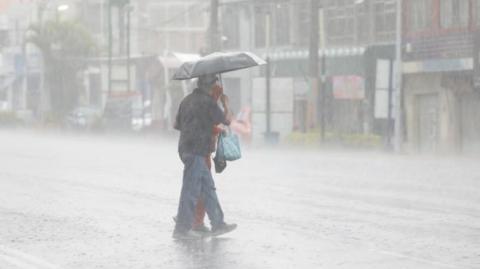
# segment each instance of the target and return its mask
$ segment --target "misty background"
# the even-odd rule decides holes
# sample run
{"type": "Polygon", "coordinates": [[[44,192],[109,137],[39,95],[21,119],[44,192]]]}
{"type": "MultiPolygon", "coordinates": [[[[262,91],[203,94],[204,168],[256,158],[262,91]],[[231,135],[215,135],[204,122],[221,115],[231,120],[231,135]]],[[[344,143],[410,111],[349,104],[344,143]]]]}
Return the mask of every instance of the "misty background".
{"type": "Polygon", "coordinates": [[[454,153],[455,152],[479,152],[479,121],[474,117],[478,112],[478,41],[476,30],[479,24],[480,4],[472,0],[435,0],[403,1],[401,12],[397,14],[397,0],[382,0],[308,1],[304,0],[260,1],[233,0],[217,1],[149,1],[145,0],[79,1],[54,0],[22,1],[3,0],[0,8],[1,88],[1,110],[5,124],[21,124],[26,126],[104,130],[125,130],[170,132],[179,101],[195,87],[194,82],[175,82],[170,79],[182,62],[194,60],[213,51],[250,51],[270,61],[269,66],[250,70],[225,74],[223,78],[226,93],[231,97],[233,109],[245,126],[237,129],[249,143],[269,141],[304,145],[324,143],[364,148],[393,149],[397,151],[454,153]]]}
{"type": "Polygon", "coordinates": [[[0,200],[0,269],[89,268],[402,268],[480,268],[480,249],[480,119],[480,0],[0,0],[0,200]],[[177,152],[178,132],[172,129],[180,101],[196,87],[196,80],[172,81],[173,73],[184,63],[218,51],[250,51],[267,61],[268,65],[222,74],[222,82],[235,117],[230,128],[240,137],[243,158],[229,164],[224,173],[213,175],[227,221],[238,223],[239,228],[227,236],[186,243],[176,242],[170,237],[174,224],[172,218],[177,209],[183,167],[177,152]]]}

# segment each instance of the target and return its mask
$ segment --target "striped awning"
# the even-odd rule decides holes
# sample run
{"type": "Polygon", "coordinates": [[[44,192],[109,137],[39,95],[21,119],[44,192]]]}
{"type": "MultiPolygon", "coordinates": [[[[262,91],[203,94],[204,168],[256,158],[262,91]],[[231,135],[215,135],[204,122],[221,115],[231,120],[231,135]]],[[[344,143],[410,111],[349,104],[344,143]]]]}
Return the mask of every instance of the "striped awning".
{"type": "MultiPolygon", "coordinates": [[[[366,48],[364,47],[346,47],[344,48],[334,48],[322,50],[318,50],[318,56],[321,57],[325,56],[328,57],[338,57],[359,56],[365,54],[366,48]]],[[[263,53],[262,58],[268,57],[273,60],[280,60],[301,59],[305,59],[309,57],[309,50],[305,49],[301,50],[277,50],[267,53],[263,53]]]]}

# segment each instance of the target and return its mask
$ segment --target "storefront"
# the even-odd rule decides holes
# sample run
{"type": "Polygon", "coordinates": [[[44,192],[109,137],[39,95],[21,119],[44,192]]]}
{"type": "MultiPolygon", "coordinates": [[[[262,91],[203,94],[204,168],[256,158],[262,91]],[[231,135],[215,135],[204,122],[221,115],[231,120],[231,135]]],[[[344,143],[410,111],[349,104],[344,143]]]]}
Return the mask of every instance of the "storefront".
{"type": "Polygon", "coordinates": [[[404,90],[407,140],[408,148],[413,151],[428,153],[474,152],[480,152],[480,122],[475,118],[480,112],[480,93],[474,90],[472,82],[472,71],[473,63],[471,58],[463,59],[450,59],[409,62],[404,63],[404,90]]]}
{"type": "MultiPolygon", "coordinates": [[[[324,108],[325,118],[328,132],[349,134],[356,133],[374,133],[382,135],[385,131],[383,119],[376,119],[374,115],[376,67],[377,59],[391,59],[393,54],[393,46],[384,45],[378,46],[328,49],[324,52],[319,51],[319,60],[326,56],[325,68],[326,80],[326,86],[324,108]]],[[[314,128],[318,125],[318,121],[322,110],[320,104],[322,103],[319,95],[311,92],[308,64],[308,51],[281,51],[270,54],[272,62],[272,77],[293,77],[294,97],[294,130],[303,131],[314,128]],[[315,112],[315,106],[312,102],[316,102],[317,111],[315,112]],[[317,122],[312,122],[312,119],[317,119],[317,122]],[[316,112],[315,116],[310,115],[316,112]]]]}
{"type": "Polygon", "coordinates": [[[319,56],[321,62],[322,57],[326,57],[325,63],[326,85],[324,108],[321,108],[321,103],[320,94],[311,91],[310,80],[308,66],[308,51],[287,51],[277,52],[270,55],[272,60],[272,77],[277,78],[293,78],[294,108],[294,120],[293,125],[296,130],[301,131],[305,131],[309,129],[315,129],[319,124],[320,112],[324,111],[328,131],[349,132],[353,130],[356,132],[361,131],[363,124],[359,118],[363,118],[362,104],[366,98],[364,73],[365,69],[365,58],[364,56],[365,48],[350,48],[348,49],[331,49],[324,52],[320,51],[319,56]],[[352,106],[361,108],[351,110],[352,106]]]}

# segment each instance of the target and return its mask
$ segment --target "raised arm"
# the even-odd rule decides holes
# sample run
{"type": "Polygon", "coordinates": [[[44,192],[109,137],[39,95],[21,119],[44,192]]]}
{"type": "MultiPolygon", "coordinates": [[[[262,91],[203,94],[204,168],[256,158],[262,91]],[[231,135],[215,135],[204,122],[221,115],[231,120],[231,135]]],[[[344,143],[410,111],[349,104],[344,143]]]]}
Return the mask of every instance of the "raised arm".
{"type": "Polygon", "coordinates": [[[224,109],[224,112],[225,118],[228,122],[228,126],[229,125],[233,117],[229,106],[229,99],[227,95],[223,94],[220,97],[220,101],[224,109]]]}

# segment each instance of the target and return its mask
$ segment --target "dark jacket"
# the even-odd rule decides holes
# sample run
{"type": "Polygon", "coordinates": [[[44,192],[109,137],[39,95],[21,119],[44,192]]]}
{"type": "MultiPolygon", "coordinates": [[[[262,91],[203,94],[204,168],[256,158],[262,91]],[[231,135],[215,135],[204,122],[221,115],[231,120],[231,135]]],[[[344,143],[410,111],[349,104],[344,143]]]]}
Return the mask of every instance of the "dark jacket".
{"type": "Polygon", "coordinates": [[[206,92],[196,88],[194,91],[183,99],[180,105],[174,128],[180,131],[180,137],[178,150],[179,154],[188,153],[202,156],[206,156],[210,154],[210,148],[213,126],[222,123],[228,125],[229,123],[223,112],[215,101],[206,92]]]}

